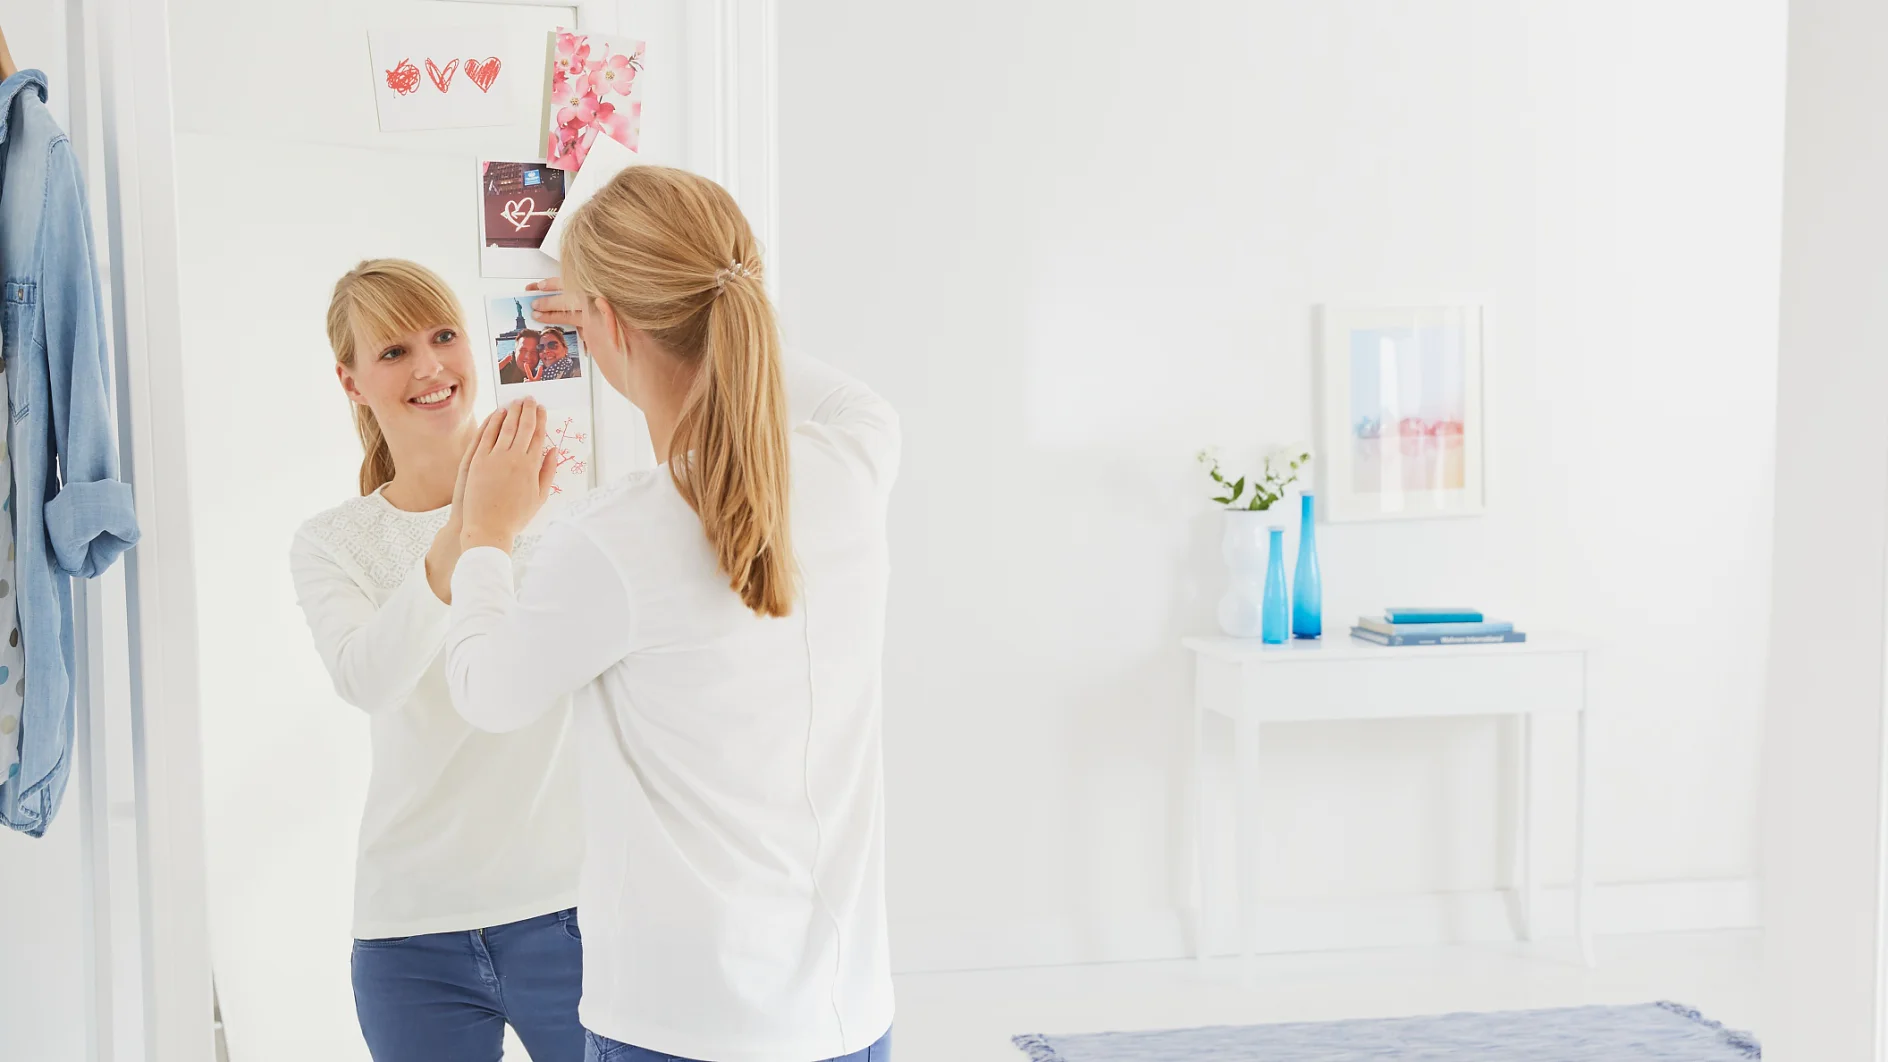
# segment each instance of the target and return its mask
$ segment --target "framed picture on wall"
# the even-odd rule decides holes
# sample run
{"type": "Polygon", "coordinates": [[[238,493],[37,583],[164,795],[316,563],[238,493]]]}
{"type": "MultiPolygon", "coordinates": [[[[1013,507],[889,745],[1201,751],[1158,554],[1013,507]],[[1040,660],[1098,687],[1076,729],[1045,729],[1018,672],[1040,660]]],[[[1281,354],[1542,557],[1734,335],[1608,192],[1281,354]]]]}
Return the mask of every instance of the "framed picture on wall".
{"type": "Polygon", "coordinates": [[[1427,304],[1325,305],[1318,308],[1319,487],[1328,519],[1335,521],[1407,519],[1473,515],[1484,511],[1485,419],[1483,405],[1483,365],[1486,313],[1481,303],[1436,303],[1427,304]]]}

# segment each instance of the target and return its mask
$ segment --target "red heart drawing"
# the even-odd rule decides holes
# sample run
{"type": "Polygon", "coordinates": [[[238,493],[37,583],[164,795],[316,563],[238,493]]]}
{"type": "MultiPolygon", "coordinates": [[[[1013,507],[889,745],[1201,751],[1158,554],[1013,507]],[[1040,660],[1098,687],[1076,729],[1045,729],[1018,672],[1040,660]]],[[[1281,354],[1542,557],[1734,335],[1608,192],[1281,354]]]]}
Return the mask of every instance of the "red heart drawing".
{"type": "Polygon", "coordinates": [[[426,62],[426,69],[430,78],[441,93],[447,92],[450,83],[459,66],[460,60],[454,59],[442,69],[436,66],[430,58],[426,62]]]}
{"type": "Polygon", "coordinates": [[[469,78],[483,92],[487,92],[499,73],[501,62],[497,57],[489,57],[483,61],[471,58],[465,59],[465,70],[469,78]]]}
{"type": "Polygon", "coordinates": [[[398,95],[402,96],[417,91],[421,72],[406,59],[402,59],[392,70],[385,71],[387,85],[398,95]]]}
{"type": "Polygon", "coordinates": [[[532,217],[536,216],[534,199],[529,196],[520,200],[507,201],[500,215],[520,232],[529,224],[532,217]]]}

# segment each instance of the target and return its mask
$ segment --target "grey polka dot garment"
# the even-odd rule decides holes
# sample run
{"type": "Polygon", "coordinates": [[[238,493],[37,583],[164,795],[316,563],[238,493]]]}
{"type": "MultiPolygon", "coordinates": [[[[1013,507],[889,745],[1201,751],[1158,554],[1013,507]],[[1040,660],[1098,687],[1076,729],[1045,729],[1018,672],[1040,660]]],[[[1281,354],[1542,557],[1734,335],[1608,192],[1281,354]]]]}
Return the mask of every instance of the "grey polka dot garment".
{"type": "MultiPolygon", "coordinates": [[[[7,450],[6,433],[0,433],[0,467],[8,468],[6,502],[0,511],[0,543],[4,543],[6,562],[0,564],[0,631],[7,631],[7,636],[0,644],[0,781],[17,775],[21,741],[21,719],[24,683],[23,649],[19,632],[17,603],[15,593],[14,531],[10,456],[7,450]]],[[[0,397],[7,394],[5,367],[0,366],[0,397]]]]}

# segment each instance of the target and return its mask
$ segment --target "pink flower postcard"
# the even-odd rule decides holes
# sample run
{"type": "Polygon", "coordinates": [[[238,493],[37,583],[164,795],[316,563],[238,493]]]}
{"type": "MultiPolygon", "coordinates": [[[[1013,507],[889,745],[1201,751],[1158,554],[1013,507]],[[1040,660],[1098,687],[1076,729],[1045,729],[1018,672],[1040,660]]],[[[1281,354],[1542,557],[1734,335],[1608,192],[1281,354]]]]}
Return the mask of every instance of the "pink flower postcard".
{"type": "Polygon", "coordinates": [[[628,38],[561,30],[556,30],[546,119],[548,165],[568,171],[579,170],[598,134],[605,135],[633,151],[639,150],[645,42],[628,38]]]}

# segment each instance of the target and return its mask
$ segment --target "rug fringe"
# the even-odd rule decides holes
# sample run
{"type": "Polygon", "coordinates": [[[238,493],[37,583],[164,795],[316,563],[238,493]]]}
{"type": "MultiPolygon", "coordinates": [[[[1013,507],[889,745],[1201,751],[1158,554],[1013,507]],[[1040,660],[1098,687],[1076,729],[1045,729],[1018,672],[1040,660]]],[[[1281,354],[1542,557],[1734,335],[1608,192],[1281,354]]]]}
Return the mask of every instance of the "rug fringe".
{"type": "Polygon", "coordinates": [[[1759,1041],[1750,1033],[1729,1029],[1717,1021],[1705,1017],[1697,1009],[1671,1001],[1659,1001],[1656,1006],[1702,1025],[1718,1033],[1727,1045],[1739,1051],[1748,1059],[1761,1059],[1761,1049],[1759,1041]]]}
{"type": "Polygon", "coordinates": [[[1012,1036],[1012,1043],[1027,1054],[1032,1062],[1066,1062],[1042,1034],[1028,1034],[1012,1036]]]}

